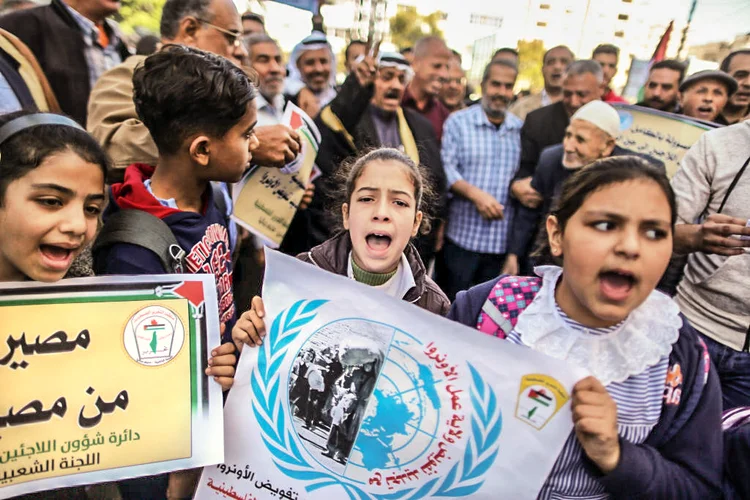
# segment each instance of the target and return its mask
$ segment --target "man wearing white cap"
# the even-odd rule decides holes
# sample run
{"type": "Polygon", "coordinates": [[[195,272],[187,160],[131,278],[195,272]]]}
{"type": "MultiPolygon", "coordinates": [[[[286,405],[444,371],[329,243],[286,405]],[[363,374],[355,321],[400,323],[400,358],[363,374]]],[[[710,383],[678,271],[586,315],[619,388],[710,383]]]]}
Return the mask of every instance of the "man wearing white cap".
{"type": "Polygon", "coordinates": [[[331,47],[324,33],[315,31],[295,46],[292,52],[288,67],[289,71],[285,91],[287,98],[299,106],[309,115],[313,117],[337,95],[335,77],[336,59],[331,47]]]}
{"type": "Polygon", "coordinates": [[[508,256],[503,270],[504,274],[518,274],[519,256],[523,256],[532,239],[537,233],[543,217],[549,213],[553,199],[558,193],[564,181],[577,170],[599,159],[611,156],[633,155],[644,158],[664,171],[664,164],[652,158],[617,146],[614,139],[619,135],[620,120],[617,111],[609,104],[596,100],[584,105],[574,113],[566,130],[563,143],[544,149],[531,182],[532,187],[540,193],[542,201],[538,208],[519,207],[515,215],[508,256]]]}
{"type": "MultiPolygon", "coordinates": [[[[413,73],[404,56],[398,53],[381,53],[375,62],[370,56],[360,62],[344,83],[337,97],[322,110],[317,121],[322,135],[322,143],[316,161],[320,168],[328,174],[332,174],[341,162],[371,148],[388,147],[399,149],[430,170],[435,189],[443,198],[445,191],[445,176],[440,155],[440,150],[435,133],[429,120],[416,111],[401,107],[403,95],[413,73]]],[[[428,261],[434,255],[434,229],[431,234],[417,239],[417,247],[424,261],[428,261]]],[[[318,185],[316,198],[326,191],[326,185],[318,185]]]]}

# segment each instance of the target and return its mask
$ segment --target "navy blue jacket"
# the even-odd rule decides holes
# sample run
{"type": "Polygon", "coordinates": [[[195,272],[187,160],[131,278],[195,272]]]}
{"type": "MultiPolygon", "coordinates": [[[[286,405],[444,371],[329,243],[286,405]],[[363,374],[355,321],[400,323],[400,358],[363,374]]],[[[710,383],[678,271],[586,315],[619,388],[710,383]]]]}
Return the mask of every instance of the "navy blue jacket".
{"type": "MultiPolygon", "coordinates": [[[[561,190],[563,182],[578,170],[565,168],[562,163],[564,153],[563,144],[558,144],[544,149],[541,154],[530,185],[542,195],[542,203],[537,209],[531,209],[519,203],[514,216],[508,253],[520,256],[526,255],[526,250],[539,230],[544,217],[550,212],[554,200],[561,190]]],[[[637,156],[645,159],[664,172],[666,172],[664,163],[651,157],[621,147],[615,146],[611,156],[637,156]]]]}
{"type": "MultiPolygon", "coordinates": [[[[103,217],[105,226],[108,217],[122,209],[143,210],[162,219],[171,229],[181,248],[186,252],[185,273],[213,274],[216,280],[220,322],[227,324],[223,341],[231,341],[231,331],[236,319],[236,311],[232,289],[232,264],[226,215],[222,213],[213,201],[213,189],[206,189],[204,213],[187,212],[163,206],[145,187],[143,182],[153,174],[154,168],[146,165],[136,164],[126,168],[124,183],[111,185],[110,202],[103,217]]],[[[161,262],[155,253],[143,247],[126,243],[118,243],[94,253],[94,270],[97,275],[145,275],[166,273],[161,262]]]]}
{"type": "MultiPolygon", "coordinates": [[[[620,439],[621,455],[617,468],[606,476],[601,474],[592,462],[588,462],[589,470],[598,478],[612,498],[660,500],[664,499],[699,500],[721,497],[723,453],[721,422],[721,390],[716,372],[712,369],[705,346],[697,333],[683,316],[683,327],[670,355],[670,369],[679,364],[683,378],[679,403],[673,404],[663,403],[660,419],[645,442],[639,445],[620,439]]],[[[480,311],[490,292],[501,277],[476,286],[467,291],[460,292],[446,317],[475,329],[480,311]]]]}

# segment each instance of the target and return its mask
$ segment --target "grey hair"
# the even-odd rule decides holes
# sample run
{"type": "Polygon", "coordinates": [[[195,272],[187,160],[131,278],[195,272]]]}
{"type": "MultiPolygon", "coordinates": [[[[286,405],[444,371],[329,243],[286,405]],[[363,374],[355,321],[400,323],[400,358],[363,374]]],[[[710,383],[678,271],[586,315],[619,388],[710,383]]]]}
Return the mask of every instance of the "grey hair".
{"type": "Polygon", "coordinates": [[[172,40],[178,35],[180,22],[186,17],[190,16],[212,22],[214,15],[209,8],[213,0],[167,0],[163,7],[160,28],[161,37],[168,40],[172,40]]]}
{"type": "Polygon", "coordinates": [[[481,84],[483,84],[489,79],[491,72],[493,66],[500,66],[509,68],[513,70],[518,74],[518,67],[511,61],[506,60],[502,59],[498,59],[489,62],[486,66],[483,75],[481,84]]]}
{"type": "Polygon", "coordinates": [[[248,52],[251,57],[252,55],[252,49],[255,45],[263,43],[271,43],[275,45],[281,52],[278,42],[272,38],[268,35],[263,33],[255,33],[244,38],[245,45],[248,52]]]}
{"type": "Polygon", "coordinates": [[[597,61],[591,60],[578,60],[573,62],[567,67],[566,76],[571,75],[577,76],[589,73],[595,76],[598,83],[603,83],[604,79],[603,71],[601,66],[597,61]]]}

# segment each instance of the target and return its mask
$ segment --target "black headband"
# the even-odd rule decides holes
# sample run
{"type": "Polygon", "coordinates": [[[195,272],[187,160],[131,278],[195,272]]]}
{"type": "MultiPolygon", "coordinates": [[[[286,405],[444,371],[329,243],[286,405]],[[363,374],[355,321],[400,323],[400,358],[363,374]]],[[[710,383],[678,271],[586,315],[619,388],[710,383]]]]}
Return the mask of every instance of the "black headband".
{"type": "Polygon", "coordinates": [[[14,119],[0,127],[0,145],[16,134],[29,128],[44,125],[56,125],[72,127],[85,132],[85,129],[72,119],[60,115],[49,113],[37,113],[35,114],[25,115],[14,119]]]}

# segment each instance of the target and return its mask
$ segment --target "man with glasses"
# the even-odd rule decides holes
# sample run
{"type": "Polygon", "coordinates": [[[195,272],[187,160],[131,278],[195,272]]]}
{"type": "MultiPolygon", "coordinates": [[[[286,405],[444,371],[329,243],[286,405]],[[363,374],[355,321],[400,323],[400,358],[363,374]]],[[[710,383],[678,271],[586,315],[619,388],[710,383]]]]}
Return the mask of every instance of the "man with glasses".
{"type": "MultiPolygon", "coordinates": [[[[145,57],[133,56],[123,64],[104,74],[93,90],[89,103],[89,117],[87,128],[105,148],[112,158],[114,167],[108,174],[108,182],[122,182],[124,168],[133,163],[154,164],[158,156],[156,146],[146,128],[138,119],[132,98],[133,92],[132,78],[135,68],[145,57]]],[[[172,44],[181,44],[194,47],[226,57],[239,65],[246,59],[248,54],[243,41],[242,25],[240,16],[232,0],[167,0],[162,11],[161,32],[163,45],[172,44]]],[[[255,128],[260,145],[253,153],[254,162],[270,166],[282,166],[294,159],[300,150],[300,141],[297,133],[282,125],[255,128]]]]}
{"type": "Polygon", "coordinates": [[[465,102],[467,85],[465,72],[462,67],[462,62],[460,54],[455,53],[449,64],[448,78],[443,87],[440,96],[442,102],[450,112],[458,111],[466,106],[465,102]]]}
{"type": "Polygon", "coordinates": [[[82,125],[86,123],[86,106],[92,87],[103,73],[119,64],[129,56],[129,52],[113,23],[106,19],[117,13],[121,3],[116,0],[53,0],[49,5],[14,12],[0,17],[0,28],[5,29],[20,39],[34,54],[47,78],[63,112],[71,116],[82,125]]]}

